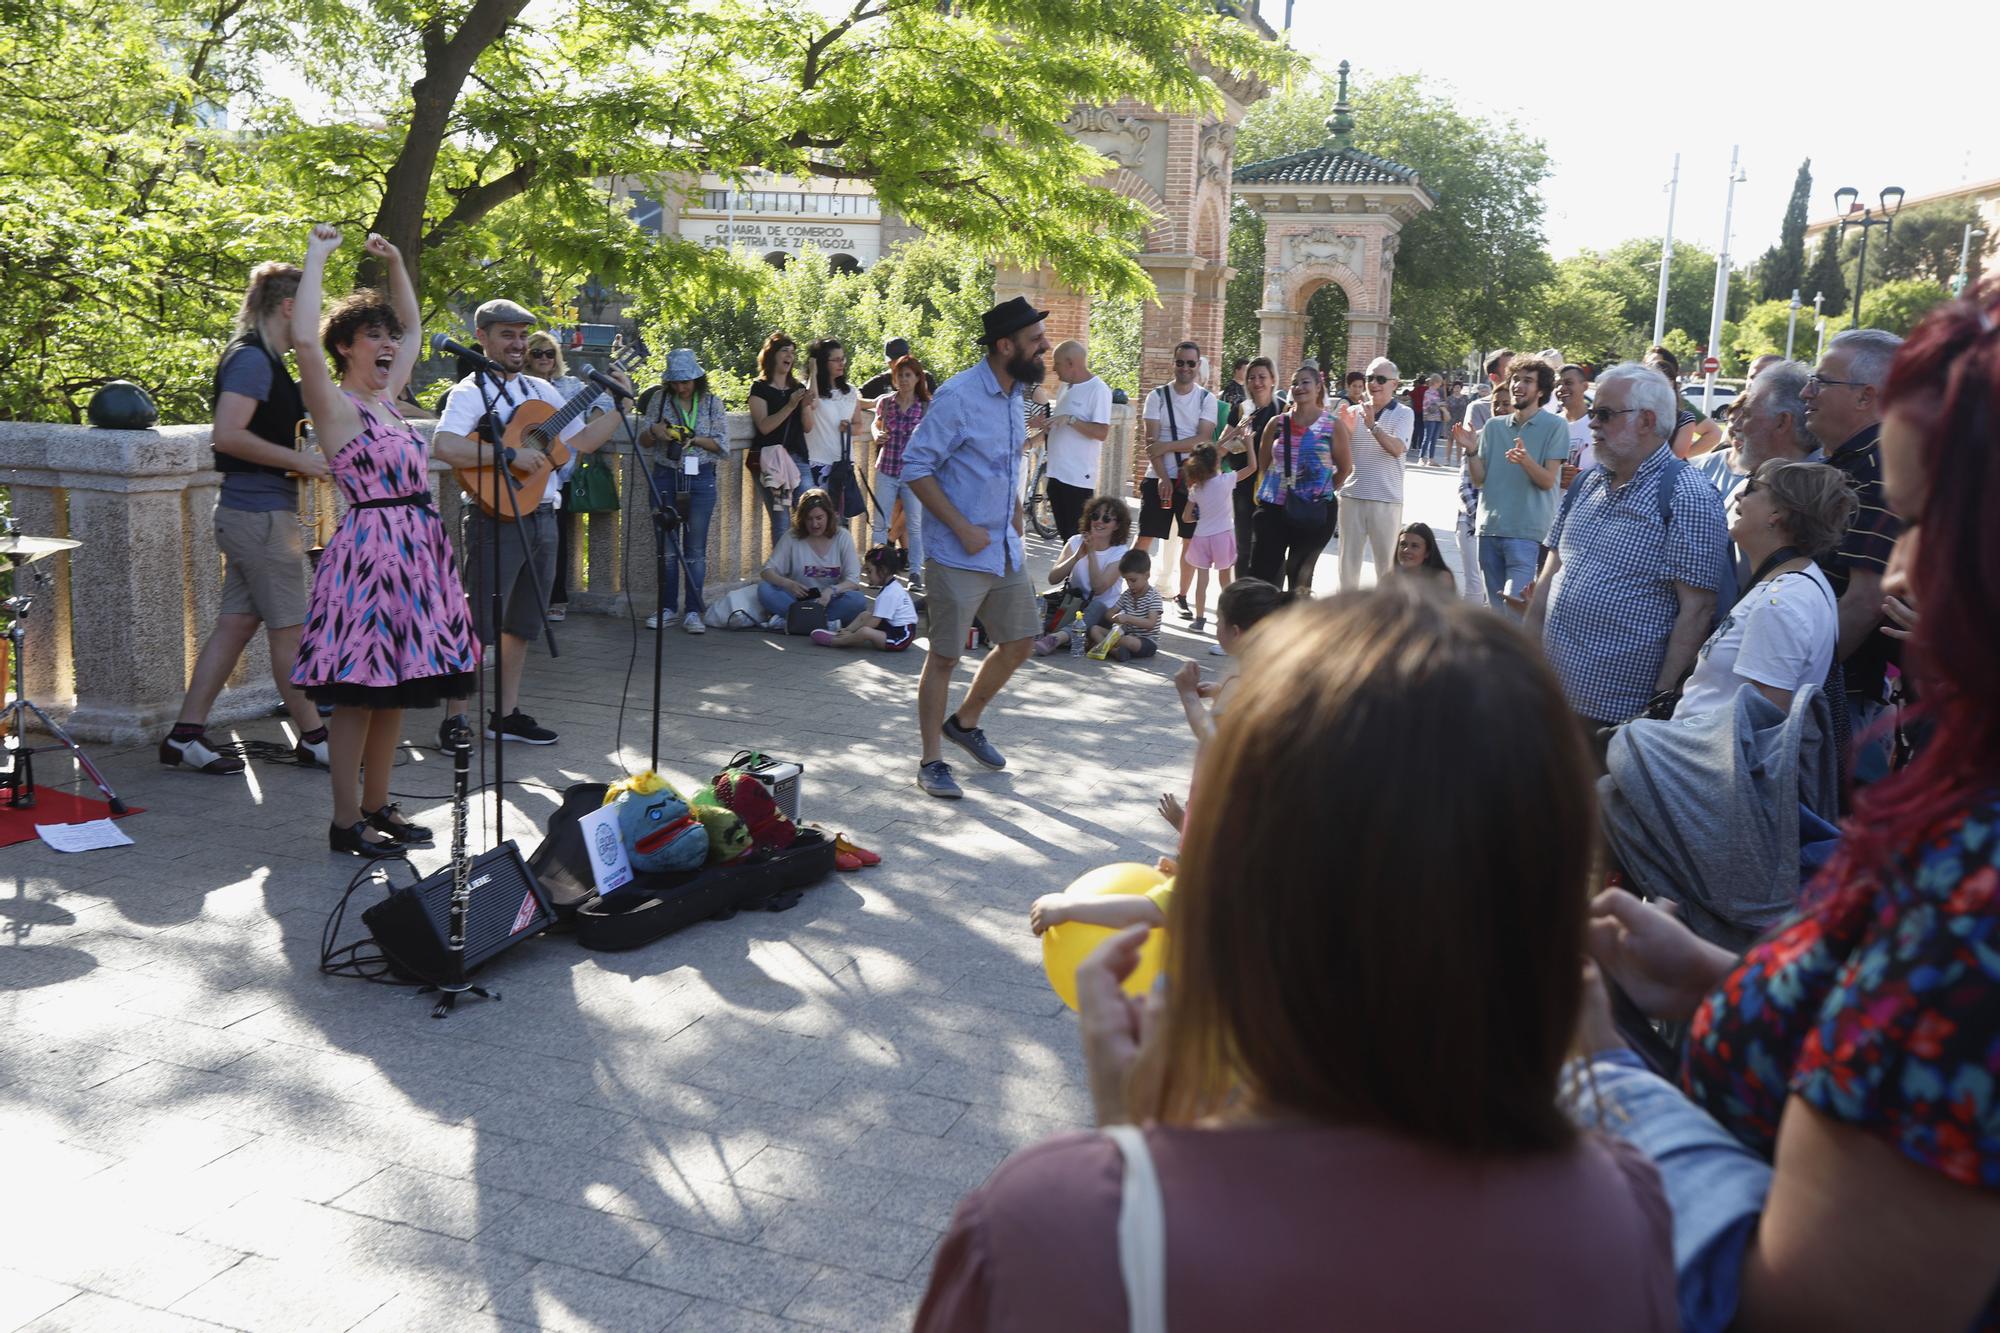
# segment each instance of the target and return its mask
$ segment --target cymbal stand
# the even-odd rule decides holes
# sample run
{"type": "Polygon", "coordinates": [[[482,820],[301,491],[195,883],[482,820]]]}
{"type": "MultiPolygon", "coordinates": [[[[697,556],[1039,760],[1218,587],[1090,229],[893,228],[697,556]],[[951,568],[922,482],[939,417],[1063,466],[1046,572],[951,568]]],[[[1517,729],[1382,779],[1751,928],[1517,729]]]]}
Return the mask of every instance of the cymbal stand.
{"type": "MultiPolygon", "coordinates": [[[[23,654],[24,628],[36,596],[17,594],[0,602],[0,610],[12,618],[7,633],[13,670],[13,698],[0,709],[0,726],[5,729],[4,751],[8,761],[6,771],[0,774],[0,789],[9,793],[9,804],[16,809],[32,808],[38,803],[33,770],[34,754],[66,749],[84,773],[107,799],[112,815],[126,814],[126,806],[78,744],[39,707],[27,697],[23,654]],[[26,727],[29,713],[54,740],[52,744],[33,746],[27,744],[26,727]]],[[[39,571],[16,566],[17,587],[20,574],[27,571],[38,594],[48,578],[39,571]]]]}

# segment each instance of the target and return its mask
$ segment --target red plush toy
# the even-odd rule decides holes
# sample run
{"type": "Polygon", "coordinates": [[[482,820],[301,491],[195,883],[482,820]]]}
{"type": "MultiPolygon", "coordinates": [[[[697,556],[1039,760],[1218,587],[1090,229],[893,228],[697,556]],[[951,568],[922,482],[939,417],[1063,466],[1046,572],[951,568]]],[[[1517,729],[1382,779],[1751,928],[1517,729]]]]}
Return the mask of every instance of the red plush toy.
{"type": "Polygon", "coordinates": [[[722,804],[741,818],[749,832],[755,849],[775,851],[788,849],[798,837],[796,827],[779,809],[766,787],[750,774],[740,770],[729,770],[716,777],[715,791],[722,804]]]}

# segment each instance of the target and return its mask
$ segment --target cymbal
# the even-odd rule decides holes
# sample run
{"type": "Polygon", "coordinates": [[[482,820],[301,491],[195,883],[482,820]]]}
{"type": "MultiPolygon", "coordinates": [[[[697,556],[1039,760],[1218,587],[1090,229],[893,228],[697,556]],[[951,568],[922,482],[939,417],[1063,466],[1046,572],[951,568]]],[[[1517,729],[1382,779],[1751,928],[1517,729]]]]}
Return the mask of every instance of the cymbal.
{"type": "Polygon", "coordinates": [[[59,552],[76,548],[82,545],[80,541],[66,538],[42,537],[6,532],[0,534],[0,555],[16,556],[15,564],[25,564],[59,552]]]}

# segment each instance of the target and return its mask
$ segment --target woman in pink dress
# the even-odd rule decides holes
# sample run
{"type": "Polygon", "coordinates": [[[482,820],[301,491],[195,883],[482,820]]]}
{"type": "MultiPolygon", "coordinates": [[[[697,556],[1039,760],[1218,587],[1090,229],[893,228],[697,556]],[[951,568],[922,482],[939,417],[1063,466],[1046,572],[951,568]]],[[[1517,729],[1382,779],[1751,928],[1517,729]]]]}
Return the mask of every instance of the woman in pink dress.
{"type": "MultiPolygon", "coordinates": [[[[391,296],[364,290],[338,301],[318,327],[326,258],[341,243],[338,231],[322,223],[312,230],[293,315],[302,394],[320,447],[349,507],[318,565],[292,678],[313,700],[335,704],[328,731],[335,817],[329,831],[329,850],[367,857],[396,856],[405,845],[430,843],[430,831],[406,821],[387,796],[404,707],[425,708],[470,694],[479,659],[453,554],[429,488],[427,446],[391,406],[408,382],[421,340],[418,302],[398,249],[372,234],[365,248],[388,270],[391,296]],[[317,337],[340,375],[337,384],[325,360],[305,352],[317,337]]],[[[453,465],[492,464],[488,446],[469,442],[453,465]]]]}

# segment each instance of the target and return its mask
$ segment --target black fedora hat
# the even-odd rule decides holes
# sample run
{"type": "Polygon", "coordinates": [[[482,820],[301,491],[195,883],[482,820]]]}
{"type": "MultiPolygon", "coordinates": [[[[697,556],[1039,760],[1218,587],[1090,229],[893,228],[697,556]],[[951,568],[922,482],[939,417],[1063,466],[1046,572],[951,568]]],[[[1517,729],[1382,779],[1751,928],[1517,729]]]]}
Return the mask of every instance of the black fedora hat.
{"type": "Polygon", "coordinates": [[[980,344],[990,347],[999,339],[1012,334],[1047,317],[1048,312],[1035,309],[1024,296],[1017,296],[989,308],[983,315],[983,334],[979,340],[980,344]]]}

